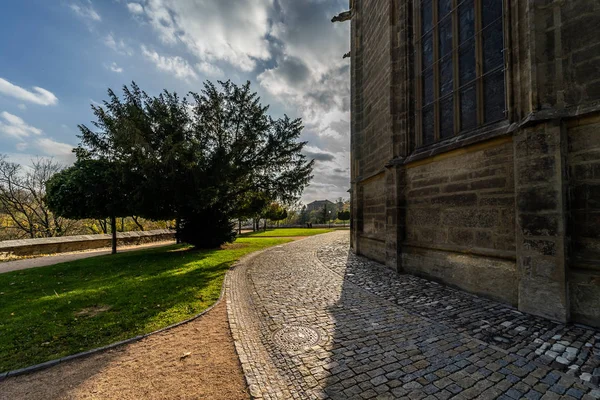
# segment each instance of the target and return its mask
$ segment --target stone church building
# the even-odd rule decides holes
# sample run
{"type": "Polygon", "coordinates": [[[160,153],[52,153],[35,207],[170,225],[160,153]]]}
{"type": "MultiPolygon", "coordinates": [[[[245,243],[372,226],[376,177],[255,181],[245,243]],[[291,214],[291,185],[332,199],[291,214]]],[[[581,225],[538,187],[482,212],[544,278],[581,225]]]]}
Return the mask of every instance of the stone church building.
{"type": "Polygon", "coordinates": [[[516,306],[519,310],[564,322],[570,321],[600,326],[600,0],[352,0],[349,10],[335,17],[334,21],[351,21],[351,101],[352,249],[357,253],[379,261],[400,272],[418,275],[516,306]]]}

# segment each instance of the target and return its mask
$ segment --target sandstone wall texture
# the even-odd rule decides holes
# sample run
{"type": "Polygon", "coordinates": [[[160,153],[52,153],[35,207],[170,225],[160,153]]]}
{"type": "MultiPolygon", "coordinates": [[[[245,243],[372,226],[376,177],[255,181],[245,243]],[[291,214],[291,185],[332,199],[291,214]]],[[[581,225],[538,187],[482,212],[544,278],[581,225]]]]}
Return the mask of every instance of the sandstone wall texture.
{"type": "MultiPolygon", "coordinates": [[[[110,247],[112,240],[111,235],[105,234],[97,235],[83,235],[47,238],[34,239],[12,240],[0,242],[0,253],[5,253],[18,256],[24,256],[70,252],[87,250],[110,247]]],[[[119,246],[126,245],[135,245],[156,242],[175,240],[175,235],[174,231],[166,230],[154,230],[152,231],[143,231],[121,232],[117,233],[117,242],[119,246]]]]}
{"type": "Polygon", "coordinates": [[[416,77],[415,18],[419,0],[356,0],[352,2],[351,55],[352,103],[351,144],[352,198],[351,244],[354,251],[381,262],[398,271],[419,275],[514,305],[523,311],[565,322],[571,321],[600,326],[600,35],[596,34],[600,19],[600,2],[587,0],[503,1],[506,81],[506,120],[425,145],[418,144],[415,109],[418,90],[416,77]]]}

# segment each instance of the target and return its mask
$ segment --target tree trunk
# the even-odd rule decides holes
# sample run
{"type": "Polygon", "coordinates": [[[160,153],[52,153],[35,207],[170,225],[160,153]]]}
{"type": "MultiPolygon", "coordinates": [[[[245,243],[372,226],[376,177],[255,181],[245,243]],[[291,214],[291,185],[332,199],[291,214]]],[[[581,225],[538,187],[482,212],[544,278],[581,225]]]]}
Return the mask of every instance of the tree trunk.
{"type": "Polygon", "coordinates": [[[144,226],[139,222],[138,217],[134,216],[132,216],[132,219],[136,225],[140,228],[141,231],[144,231],[144,226]]]}
{"type": "Polygon", "coordinates": [[[267,229],[267,220],[265,217],[264,222],[264,230],[266,233],[267,229]]]}
{"type": "Polygon", "coordinates": [[[241,219],[238,219],[238,234],[241,235],[242,226],[241,219]]]}
{"type": "Polygon", "coordinates": [[[181,243],[180,236],[180,219],[178,216],[176,219],[175,231],[176,229],[176,243],[179,244],[181,243]]]}
{"type": "Polygon", "coordinates": [[[98,220],[98,222],[102,231],[102,233],[107,234],[108,232],[107,223],[106,225],[106,220],[98,220]]]}
{"type": "Polygon", "coordinates": [[[117,252],[117,234],[116,219],[115,215],[110,217],[111,222],[112,240],[112,254],[116,254],[117,252]]]}

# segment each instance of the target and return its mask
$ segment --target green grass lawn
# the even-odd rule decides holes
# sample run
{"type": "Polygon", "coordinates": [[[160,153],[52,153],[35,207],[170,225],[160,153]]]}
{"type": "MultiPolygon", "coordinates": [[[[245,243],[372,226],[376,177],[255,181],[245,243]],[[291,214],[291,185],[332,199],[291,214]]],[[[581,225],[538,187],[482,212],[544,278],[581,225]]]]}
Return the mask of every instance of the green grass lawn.
{"type": "Polygon", "coordinates": [[[102,346],[162,328],[195,315],[212,305],[219,297],[225,273],[235,260],[248,253],[291,241],[287,239],[250,238],[244,237],[222,250],[194,251],[185,246],[179,245],[90,258],[51,266],[0,274],[0,372],[16,369],[102,346]]]}
{"type": "Polygon", "coordinates": [[[335,229],[316,228],[312,229],[302,228],[282,228],[280,229],[267,229],[267,231],[252,232],[241,235],[243,237],[289,237],[306,236],[310,236],[331,232],[335,229]]]}

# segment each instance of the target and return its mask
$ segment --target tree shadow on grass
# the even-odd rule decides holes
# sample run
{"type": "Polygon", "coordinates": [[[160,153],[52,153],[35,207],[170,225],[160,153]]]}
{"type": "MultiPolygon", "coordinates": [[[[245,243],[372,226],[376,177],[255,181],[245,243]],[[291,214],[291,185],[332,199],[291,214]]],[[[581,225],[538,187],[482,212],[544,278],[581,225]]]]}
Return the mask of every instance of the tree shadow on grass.
{"type": "Polygon", "coordinates": [[[207,308],[218,299],[225,272],[238,257],[237,252],[181,250],[181,247],[172,246],[166,249],[149,250],[138,254],[131,253],[81,260],[72,263],[13,273],[0,276],[0,291],[5,291],[0,300],[0,332],[0,371],[12,370],[102,346],[159,329],[193,316],[207,308]],[[103,310],[99,312],[86,312],[86,310],[103,310]]]}

